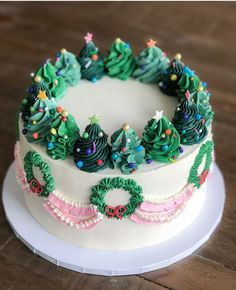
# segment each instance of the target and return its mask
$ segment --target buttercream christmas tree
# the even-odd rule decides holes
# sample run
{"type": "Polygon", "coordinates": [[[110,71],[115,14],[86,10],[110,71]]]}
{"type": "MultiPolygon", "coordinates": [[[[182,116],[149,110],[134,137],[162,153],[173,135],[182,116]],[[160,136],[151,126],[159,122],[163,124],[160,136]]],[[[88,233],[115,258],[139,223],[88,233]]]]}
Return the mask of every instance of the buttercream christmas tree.
{"type": "Polygon", "coordinates": [[[214,115],[214,113],[212,109],[212,107],[209,102],[210,97],[210,93],[209,92],[203,84],[205,84],[206,83],[202,83],[198,88],[197,91],[191,94],[191,100],[196,104],[200,114],[202,115],[205,120],[205,122],[206,126],[207,126],[211,125],[214,115]]]}
{"type": "Polygon", "coordinates": [[[84,46],[80,52],[78,58],[78,60],[81,66],[81,70],[82,78],[85,79],[95,82],[100,79],[101,79],[104,74],[104,64],[103,59],[100,54],[99,50],[96,46],[92,40],[93,38],[93,34],[89,33],[87,33],[87,34],[84,38],[86,42],[84,46]]]}
{"type": "Polygon", "coordinates": [[[188,68],[190,67],[186,66],[183,68],[183,72],[181,77],[178,83],[177,96],[180,102],[183,100],[185,100],[185,95],[188,90],[190,94],[197,92],[197,90],[199,87],[201,83],[201,82],[198,76],[194,74],[196,73],[190,69],[188,68]]]}
{"type": "Polygon", "coordinates": [[[113,133],[111,137],[112,150],[112,154],[111,156],[114,168],[118,168],[125,174],[129,174],[135,172],[138,168],[139,164],[145,162],[144,156],[145,158],[145,151],[144,146],[140,145],[141,141],[136,133],[134,129],[130,128],[129,124],[123,124],[122,128],[113,133]]]}
{"type": "Polygon", "coordinates": [[[205,122],[205,120],[201,114],[200,114],[196,104],[191,101],[191,96],[188,90],[185,95],[186,95],[186,99],[182,101],[175,111],[175,113],[174,117],[172,121],[179,134],[181,139],[181,143],[185,145],[191,145],[199,143],[204,140],[207,135],[207,128],[205,122]]]}
{"type": "Polygon", "coordinates": [[[62,107],[57,107],[58,116],[55,118],[51,124],[49,134],[47,137],[47,153],[54,159],[64,159],[68,156],[72,154],[73,152],[74,145],[79,136],[79,129],[72,115],[67,112],[67,111],[62,109],[62,107]]]}
{"type": "Polygon", "coordinates": [[[44,82],[48,87],[51,93],[51,96],[55,98],[56,100],[60,100],[63,96],[65,92],[66,88],[66,84],[64,80],[61,76],[57,74],[57,69],[49,62],[51,61],[47,61],[43,66],[39,67],[37,71],[33,75],[33,80],[35,83],[44,82]]]}
{"type": "MultiPolygon", "coordinates": [[[[21,109],[20,107],[21,114],[23,121],[27,121],[29,116],[31,116],[31,108],[38,99],[39,92],[41,91],[45,91],[46,96],[50,99],[51,99],[51,95],[47,85],[42,82],[38,83],[33,83],[27,90],[27,97],[22,100],[21,109]]],[[[52,100],[54,101],[53,97],[52,100]]]]}
{"type": "Polygon", "coordinates": [[[22,131],[22,132],[30,143],[44,143],[48,134],[52,121],[53,121],[57,114],[56,107],[56,103],[54,99],[49,99],[47,95],[47,91],[45,90],[39,90],[37,97],[37,99],[33,105],[30,109],[30,116],[28,116],[26,121],[24,123],[24,127],[22,131]]]}
{"type": "Polygon", "coordinates": [[[84,132],[82,136],[78,138],[75,144],[74,149],[74,161],[76,165],[80,170],[88,172],[95,172],[103,170],[110,165],[110,147],[107,141],[108,136],[101,128],[99,124],[100,118],[95,115],[89,118],[91,123],[86,127],[84,132]]]}
{"type": "Polygon", "coordinates": [[[113,43],[108,53],[108,55],[105,59],[105,66],[107,73],[110,77],[116,77],[121,79],[122,80],[127,80],[129,76],[131,76],[135,68],[135,62],[132,50],[129,44],[124,42],[119,38],[117,38],[113,43]]]}
{"type": "Polygon", "coordinates": [[[157,83],[161,78],[163,71],[167,69],[168,68],[169,60],[166,56],[166,55],[160,48],[156,46],[156,42],[151,39],[147,42],[147,48],[146,48],[135,58],[136,68],[133,74],[133,77],[142,82],[147,83],[157,83]]]}
{"type": "Polygon", "coordinates": [[[54,65],[56,69],[56,73],[58,76],[62,76],[68,86],[73,86],[77,85],[81,77],[81,70],[80,65],[77,60],[75,55],[73,53],[69,52],[65,49],[62,49],[60,53],[57,54],[56,60],[54,65]]]}
{"type": "Polygon", "coordinates": [[[177,53],[174,58],[169,65],[169,66],[163,73],[159,83],[159,86],[164,93],[171,96],[176,96],[177,94],[176,89],[177,91],[178,85],[178,83],[182,75],[184,65],[181,61],[181,54],[179,53],[177,53]]]}
{"type": "Polygon", "coordinates": [[[164,116],[162,111],[160,112],[156,111],[155,115],[148,123],[145,127],[143,135],[142,144],[146,151],[146,162],[150,164],[153,160],[155,161],[167,163],[170,162],[174,162],[179,158],[179,154],[183,152],[183,148],[180,145],[180,137],[177,131],[171,122],[164,116]]]}

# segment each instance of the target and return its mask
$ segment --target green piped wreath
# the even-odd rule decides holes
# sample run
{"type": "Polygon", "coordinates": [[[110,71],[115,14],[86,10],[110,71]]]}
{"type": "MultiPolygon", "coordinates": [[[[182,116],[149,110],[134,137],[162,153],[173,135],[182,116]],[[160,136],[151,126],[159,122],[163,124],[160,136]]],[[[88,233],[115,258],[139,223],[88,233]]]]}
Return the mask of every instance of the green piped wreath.
{"type": "Polygon", "coordinates": [[[41,155],[34,151],[28,151],[24,158],[24,168],[26,175],[27,182],[29,183],[31,190],[35,193],[44,197],[47,197],[51,191],[52,192],[55,188],[55,182],[50,169],[47,163],[42,160],[41,155]],[[33,166],[37,167],[41,171],[43,179],[45,184],[41,185],[34,175],[33,170],[33,166]]]}
{"type": "Polygon", "coordinates": [[[114,217],[118,219],[121,219],[130,215],[134,212],[137,207],[143,200],[142,191],[142,187],[136,183],[136,181],[132,179],[126,179],[119,177],[113,178],[105,178],[101,180],[99,184],[92,187],[92,193],[90,197],[90,201],[93,205],[97,206],[98,209],[101,213],[106,215],[111,218],[114,217]],[[107,192],[114,189],[122,189],[130,193],[131,196],[128,203],[125,205],[120,205],[113,207],[107,204],[106,203],[104,198],[107,192]]]}
{"type": "Polygon", "coordinates": [[[196,157],[193,165],[191,168],[188,180],[188,182],[194,184],[198,189],[204,183],[209,172],[210,166],[212,162],[212,154],[214,146],[214,142],[212,141],[208,141],[201,146],[197,156],[196,157]],[[199,167],[201,164],[205,155],[206,155],[206,158],[204,168],[201,174],[199,175],[198,176],[198,171],[199,167]]]}

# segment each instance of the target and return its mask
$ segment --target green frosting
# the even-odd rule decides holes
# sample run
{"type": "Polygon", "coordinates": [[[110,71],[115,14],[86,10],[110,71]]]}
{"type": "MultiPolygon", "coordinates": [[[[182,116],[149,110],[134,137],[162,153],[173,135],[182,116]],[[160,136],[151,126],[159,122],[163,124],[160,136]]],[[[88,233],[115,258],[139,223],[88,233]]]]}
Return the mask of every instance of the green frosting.
{"type": "Polygon", "coordinates": [[[101,79],[104,74],[104,63],[99,51],[93,41],[88,41],[90,42],[86,43],[82,49],[79,54],[78,60],[81,66],[81,70],[82,78],[85,79],[95,82],[100,79],[101,79]]]}
{"type": "Polygon", "coordinates": [[[159,83],[159,86],[164,93],[170,96],[176,96],[177,94],[176,90],[178,89],[178,83],[182,75],[184,66],[182,62],[180,61],[181,57],[181,56],[177,54],[174,60],[173,59],[169,66],[163,73],[161,77],[161,79],[159,83]]]}
{"type": "Polygon", "coordinates": [[[181,150],[180,145],[180,137],[177,131],[171,122],[164,116],[159,119],[159,120],[154,118],[149,121],[144,130],[142,144],[146,151],[146,157],[149,159],[160,162],[175,162],[178,158],[181,150]]]}
{"type": "Polygon", "coordinates": [[[110,218],[114,218],[121,219],[130,215],[134,212],[137,207],[141,204],[143,200],[142,191],[142,187],[136,183],[136,181],[132,179],[126,179],[119,177],[113,178],[105,178],[101,180],[99,184],[92,187],[92,193],[90,197],[90,201],[93,205],[97,206],[98,210],[103,214],[105,214],[110,218]],[[105,202],[105,197],[106,193],[114,189],[121,189],[129,192],[131,196],[128,203],[125,205],[120,205],[116,207],[110,206],[105,202]]]}
{"type": "Polygon", "coordinates": [[[73,53],[69,52],[64,49],[60,51],[62,52],[57,54],[57,56],[56,61],[54,65],[57,70],[56,73],[58,76],[62,76],[65,81],[66,84],[70,86],[74,86],[78,84],[78,83],[81,78],[81,71],[80,65],[77,60],[75,55],[73,53]]]}
{"type": "Polygon", "coordinates": [[[196,104],[200,114],[202,115],[205,121],[206,126],[210,126],[213,120],[214,114],[212,107],[209,102],[210,94],[207,90],[197,90],[197,91],[191,94],[191,100],[196,104]]]}
{"type": "Polygon", "coordinates": [[[51,99],[51,95],[50,91],[45,83],[41,82],[39,83],[35,83],[30,86],[27,90],[27,94],[28,93],[26,98],[22,100],[21,108],[20,108],[22,120],[26,122],[31,115],[31,108],[35,103],[38,99],[37,97],[39,93],[40,89],[41,91],[45,91],[48,98],[51,99]]]}
{"type": "Polygon", "coordinates": [[[136,68],[133,74],[133,77],[140,81],[144,83],[157,83],[161,79],[163,71],[167,69],[168,67],[169,60],[162,51],[162,50],[154,45],[155,46],[148,47],[143,50],[135,59],[136,64],[136,68]]]}
{"type": "Polygon", "coordinates": [[[61,76],[56,75],[57,71],[56,69],[48,60],[43,66],[39,67],[35,74],[34,79],[35,82],[39,82],[40,80],[47,84],[50,91],[52,97],[56,98],[56,100],[60,100],[63,96],[65,92],[66,88],[66,84],[64,80],[61,76]],[[39,77],[39,81],[38,79],[39,77]]]}
{"type": "Polygon", "coordinates": [[[74,147],[74,160],[76,165],[80,170],[88,172],[94,172],[101,171],[110,166],[110,147],[107,142],[107,138],[108,138],[107,134],[103,131],[98,123],[98,119],[95,120],[96,116],[90,118],[91,124],[86,127],[83,136],[79,137],[74,147]]]}
{"type": "Polygon", "coordinates": [[[201,82],[198,76],[195,75],[194,71],[191,71],[186,65],[183,70],[183,74],[178,83],[177,95],[180,102],[183,100],[185,100],[185,95],[188,90],[190,94],[197,92],[198,89],[201,84],[201,82]]]}
{"type": "Polygon", "coordinates": [[[145,149],[140,145],[141,141],[136,133],[134,129],[130,128],[128,124],[124,124],[122,128],[113,133],[111,137],[112,151],[112,156],[111,154],[112,159],[113,167],[118,168],[125,174],[129,174],[135,172],[138,168],[139,164],[145,163],[144,156],[145,158],[145,149]]]}
{"type": "Polygon", "coordinates": [[[116,77],[121,79],[122,80],[127,80],[129,76],[131,76],[135,68],[135,62],[133,54],[129,44],[124,42],[119,39],[116,39],[113,43],[111,48],[109,51],[108,55],[105,60],[105,67],[107,71],[107,74],[111,77],[116,77]]]}
{"type": "Polygon", "coordinates": [[[44,143],[48,134],[51,124],[51,123],[56,116],[57,114],[56,108],[56,104],[55,100],[47,98],[46,93],[46,91],[39,91],[36,102],[33,105],[30,110],[30,116],[28,116],[26,121],[24,123],[24,127],[22,131],[22,132],[30,143],[44,143]]]}
{"type": "Polygon", "coordinates": [[[193,165],[192,165],[188,179],[188,182],[194,184],[198,189],[203,184],[209,172],[212,161],[212,157],[213,153],[214,145],[213,141],[208,141],[202,145],[196,157],[193,165]],[[203,161],[203,159],[206,155],[205,161],[204,168],[203,166],[203,170],[200,175],[199,172],[199,168],[203,161]]]}
{"type": "Polygon", "coordinates": [[[27,182],[29,183],[32,191],[39,194],[44,197],[47,197],[50,193],[54,191],[55,187],[55,182],[50,169],[47,163],[43,161],[41,157],[37,152],[33,151],[28,151],[24,158],[24,168],[26,175],[27,182]],[[41,185],[35,177],[33,171],[33,167],[37,167],[41,171],[43,180],[44,180],[44,185],[41,185]]]}
{"type": "Polygon", "coordinates": [[[207,135],[208,132],[206,126],[205,121],[201,114],[199,112],[195,103],[194,103],[190,100],[185,99],[182,102],[176,109],[174,117],[172,121],[175,127],[179,133],[181,139],[181,143],[187,145],[191,145],[199,143],[203,141],[207,135]]]}
{"type": "Polygon", "coordinates": [[[48,143],[47,144],[47,151],[48,155],[57,160],[58,159],[65,159],[65,158],[73,153],[74,144],[79,136],[79,129],[72,115],[68,114],[66,111],[62,111],[62,113],[55,118],[55,119],[51,124],[51,129],[47,138],[48,143]]]}

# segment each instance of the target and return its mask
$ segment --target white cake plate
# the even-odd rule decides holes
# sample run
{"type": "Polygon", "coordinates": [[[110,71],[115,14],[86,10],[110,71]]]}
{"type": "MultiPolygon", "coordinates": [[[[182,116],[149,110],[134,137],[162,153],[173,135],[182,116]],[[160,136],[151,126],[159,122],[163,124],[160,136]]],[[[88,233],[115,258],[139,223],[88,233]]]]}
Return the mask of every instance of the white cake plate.
{"type": "Polygon", "coordinates": [[[38,255],[55,264],[75,271],[92,274],[104,275],[108,276],[138,274],[163,268],[168,266],[188,256],[196,250],[207,241],[221,220],[224,206],[225,196],[224,180],[219,168],[214,164],[212,173],[207,182],[207,194],[204,206],[198,216],[191,225],[179,234],[167,241],[157,245],[138,249],[123,251],[102,251],[85,249],[65,242],[56,238],[39,225],[28,210],[25,202],[22,189],[16,181],[14,163],[8,169],[3,186],[3,203],[7,219],[17,237],[29,248],[38,255]]]}

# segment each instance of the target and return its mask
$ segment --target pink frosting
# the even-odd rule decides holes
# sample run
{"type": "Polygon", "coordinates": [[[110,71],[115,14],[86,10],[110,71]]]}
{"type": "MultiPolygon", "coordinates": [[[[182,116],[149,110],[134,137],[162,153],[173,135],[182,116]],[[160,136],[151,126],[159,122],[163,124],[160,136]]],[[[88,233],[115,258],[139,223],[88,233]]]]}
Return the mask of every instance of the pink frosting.
{"type": "Polygon", "coordinates": [[[33,193],[32,192],[28,183],[25,176],[25,172],[22,166],[22,162],[20,148],[19,143],[18,141],[15,145],[14,155],[15,159],[15,165],[17,178],[24,192],[25,191],[31,193],[33,193]]]}
{"type": "MultiPolygon", "coordinates": [[[[97,212],[95,215],[82,219],[78,216],[73,215],[63,211],[64,210],[60,210],[65,219],[68,218],[71,220],[69,221],[73,221],[75,225],[81,225],[83,224],[83,227],[81,226],[80,229],[84,229],[85,230],[90,229],[97,225],[97,224],[101,222],[101,221],[102,220],[97,218],[97,212]]],[[[65,220],[63,221],[55,212],[54,214],[53,208],[49,205],[47,201],[44,204],[44,208],[49,212],[51,216],[57,220],[59,222],[68,226],[68,222],[67,224],[65,220]]]]}
{"type": "Polygon", "coordinates": [[[140,217],[135,214],[132,214],[130,217],[131,220],[139,224],[159,224],[162,222],[150,221],[144,220],[140,217]]]}
{"type": "Polygon", "coordinates": [[[161,202],[157,203],[153,202],[145,201],[141,204],[139,209],[140,209],[143,211],[157,213],[170,214],[174,211],[182,204],[185,202],[192,196],[193,190],[194,189],[189,186],[186,186],[178,196],[176,196],[171,200],[169,200],[165,202],[161,202]]]}
{"type": "Polygon", "coordinates": [[[83,216],[89,216],[93,215],[97,213],[97,209],[93,206],[76,206],[68,204],[65,203],[53,194],[51,193],[48,197],[48,201],[54,205],[56,207],[65,213],[67,213],[73,215],[85,217],[83,216]]]}

